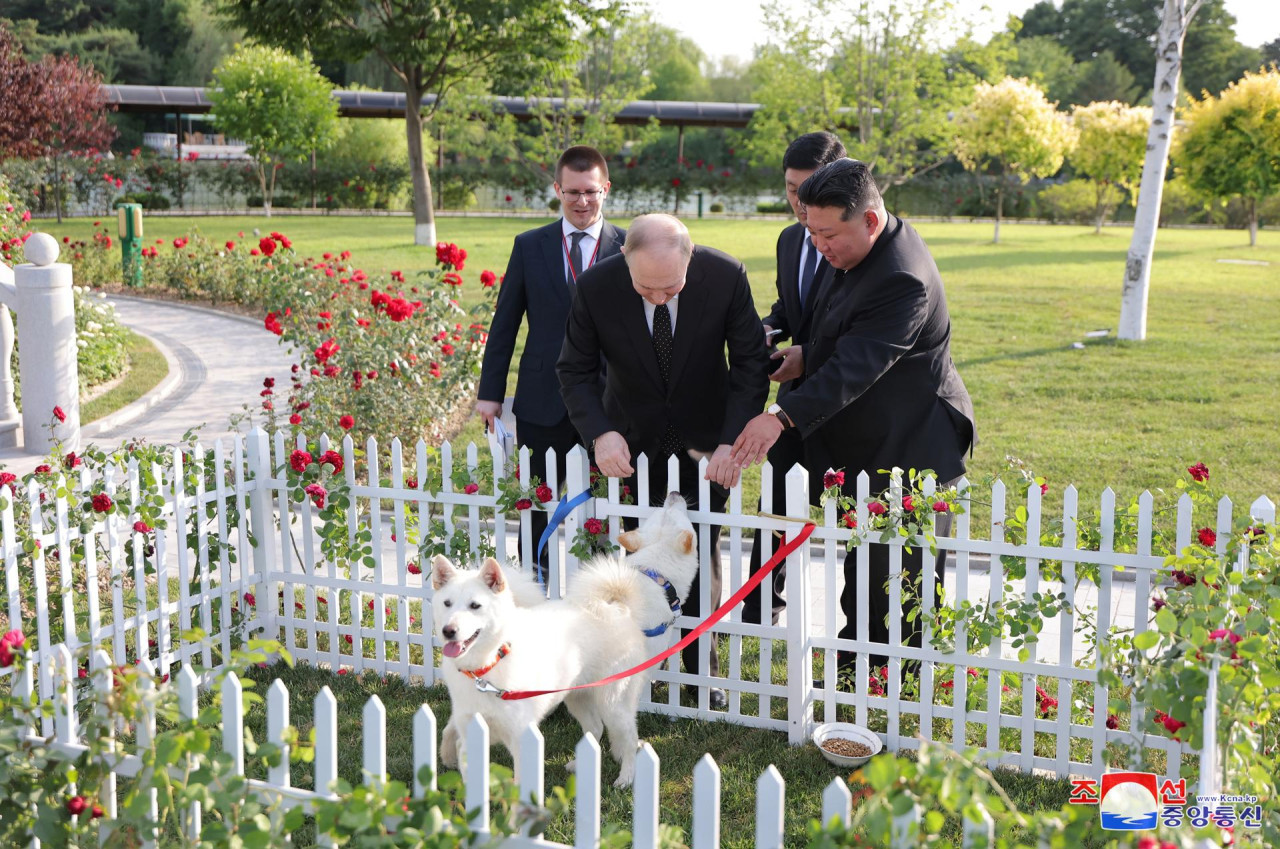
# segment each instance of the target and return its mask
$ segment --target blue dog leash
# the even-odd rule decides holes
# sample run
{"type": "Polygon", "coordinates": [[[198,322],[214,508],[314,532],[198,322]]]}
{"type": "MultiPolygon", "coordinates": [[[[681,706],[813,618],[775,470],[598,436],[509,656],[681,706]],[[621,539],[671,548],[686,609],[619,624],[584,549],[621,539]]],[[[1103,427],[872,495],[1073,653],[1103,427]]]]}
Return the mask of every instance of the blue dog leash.
{"type": "Polygon", "coordinates": [[[540,568],[536,565],[540,562],[542,553],[555,530],[567,517],[573,510],[590,499],[591,495],[589,488],[568,500],[567,492],[560,500],[553,514],[549,517],[547,525],[540,538],[535,556],[535,562],[534,571],[539,587],[544,586],[540,568]]]}

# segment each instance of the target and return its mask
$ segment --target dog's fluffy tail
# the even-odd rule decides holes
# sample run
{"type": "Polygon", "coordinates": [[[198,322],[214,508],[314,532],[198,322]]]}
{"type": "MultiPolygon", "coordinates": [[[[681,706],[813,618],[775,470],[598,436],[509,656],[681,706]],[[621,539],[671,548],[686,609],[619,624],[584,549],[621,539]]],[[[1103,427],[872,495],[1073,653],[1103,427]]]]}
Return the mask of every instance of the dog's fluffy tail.
{"type": "Polygon", "coordinates": [[[570,586],[569,599],[595,615],[608,616],[622,615],[633,619],[644,603],[642,580],[648,580],[614,556],[596,560],[580,572],[577,579],[570,586]]]}

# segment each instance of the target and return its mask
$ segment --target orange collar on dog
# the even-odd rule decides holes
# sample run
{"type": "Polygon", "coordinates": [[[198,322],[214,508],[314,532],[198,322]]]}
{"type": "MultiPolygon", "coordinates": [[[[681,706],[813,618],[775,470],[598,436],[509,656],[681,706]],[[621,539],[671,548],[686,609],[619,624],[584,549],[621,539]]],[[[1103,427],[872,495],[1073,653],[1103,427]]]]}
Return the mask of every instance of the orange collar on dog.
{"type": "Polygon", "coordinates": [[[504,643],[498,649],[496,658],[489,664],[481,668],[470,670],[459,670],[465,675],[473,679],[478,679],[490,672],[498,663],[510,653],[511,648],[509,643],[504,643]]]}

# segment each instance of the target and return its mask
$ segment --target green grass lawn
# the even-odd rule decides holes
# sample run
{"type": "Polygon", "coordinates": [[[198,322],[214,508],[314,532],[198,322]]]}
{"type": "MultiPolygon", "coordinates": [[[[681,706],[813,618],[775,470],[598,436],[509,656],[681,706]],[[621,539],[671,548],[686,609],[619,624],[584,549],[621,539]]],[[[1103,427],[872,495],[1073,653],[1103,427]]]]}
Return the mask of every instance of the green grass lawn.
{"type": "Polygon", "coordinates": [[[81,421],[86,424],[101,418],[122,408],[148,393],[168,375],[168,365],[163,355],[146,338],[130,332],[126,350],[129,361],[128,370],[121,382],[105,393],[83,404],[81,411],[81,421]]]}
{"type": "MultiPolygon", "coordinates": [[[[1077,485],[1086,504],[1111,484],[1123,499],[1146,487],[1166,486],[1188,465],[1202,460],[1212,469],[1212,480],[1238,501],[1280,496],[1280,443],[1274,436],[1280,390],[1280,235],[1265,230],[1252,250],[1243,231],[1162,230],[1158,236],[1146,343],[1114,341],[1129,228],[1109,228],[1097,236],[1088,227],[1005,224],[1000,245],[992,245],[990,223],[924,223],[918,227],[934,251],[946,283],[953,323],[953,356],[974,400],[980,439],[969,467],[975,482],[1004,468],[1006,455],[1018,456],[1050,480],[1052,496],[1070,482],[1077,485]],[[1112,338],[1084,340],[1086,331],[1111,328],[1112,338]],[[1224,260],[1269,261],[1269,266],[1218,262],[1224,260]]],[[[351,250],[354,262],[369,272],[428,268],[434,264],[434,249],[414,246],[409,218],[255,217],[150,218],[146,220],[147,238],[171,238],[195,227],[216,240],[251,238],[253,228],[284,231],[303,254],[351,250]]],[[[774,298],[775,238],[787,222],[695,219],[688,223],[695,240],[738,256],[748,268],[759,313],[767,312],[774,298]]],[[[442,218],[438,238],[461,244],[469,253],[465,274],[473,298],[480,269],[504,270],[513,236],[551,219],[442,218]]],[[[92,230],[91,218],[39,225],[58,236],[86,237],[92,230]]],[[[462,436],[475,439],[481,433],[474,423],[462,436]]]]}

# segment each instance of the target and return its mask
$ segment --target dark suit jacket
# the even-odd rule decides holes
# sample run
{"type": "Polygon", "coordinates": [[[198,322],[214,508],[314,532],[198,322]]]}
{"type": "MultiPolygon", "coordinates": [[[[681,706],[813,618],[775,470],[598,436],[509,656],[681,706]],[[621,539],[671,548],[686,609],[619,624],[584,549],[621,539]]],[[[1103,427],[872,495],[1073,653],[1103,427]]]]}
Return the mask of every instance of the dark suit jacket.
{"type": "MultiPolygon", "coordinates": [[[[539,425],[551,426],[560,422],[565,414],[555,367],[563,341],[565,325],[573,295],[565,280],[565,258],[561,219],[517,236],[498,298],[485,349],[478,392],[478,399],[501,402],[505,400],[508,371],[521,323],[528,316],[528,331],[519,366],[513,411],[517,417],[539,425]]],[[[606,222],[601,231],[596,263],[618,254],[627,232],[606,222]]]]}
{"type": "Polygon", "coordinates": [[[569,319],[558,367],[563,397],[573,424],[583,439],[589,441],[614,429],[625,437],[634,456],[641,451],[654,458],[669,421],[689,449],[712,450],[719,444],[732,444],[746,423],[761,411],[768,392],[767,359],[761,323],[756,313],[743,264],[720,251],[695,245],[679,300],[676,318],[670,380],[664,388],[641,296],[634,290],[625,260],[620,255],[599,263],[582,275],[569,319]],[[596,378],[600,354],[607,360],[607,378],[603,396],[596,378]]]}
{"type": "MultiPolygon", "coordinates": [[[[782,231],[778,239],[776,251],[777,273],[776,280],[777,298],[769,315],[763,319],[763,324],[782,331],[773,341],[779,342],[791,339],[797,344],[803,345],[810,333],[815,304],[821,300],[823,290],[832,279],[832,268],[821,254],[806,305],[800,303],[798,287],[800,254],[807,230],[798,221],[782,231]]],[[[778,391],[778,398],[782,398],[805,380],[802,376],[782,384],[778,391]]]]}
{"type": "Polygon", "coordinates": [[[865,259],[848,272],[836,272],[820,301],[805,356],[805,382],[779,402],[805,439],[806,466],[847,470],[846,487],[852,492],[857,471],[866,470],[873,479],[873,490],[886,486],[888,476],[877,476],[878,469],[932,469],[943,482],[964,473],[964,456],[974,437],[974,414],[970,397],[950,357],[950,319],[940,274],[924,242],[911,226],[890,214],[885,228],[865,259]]]}

